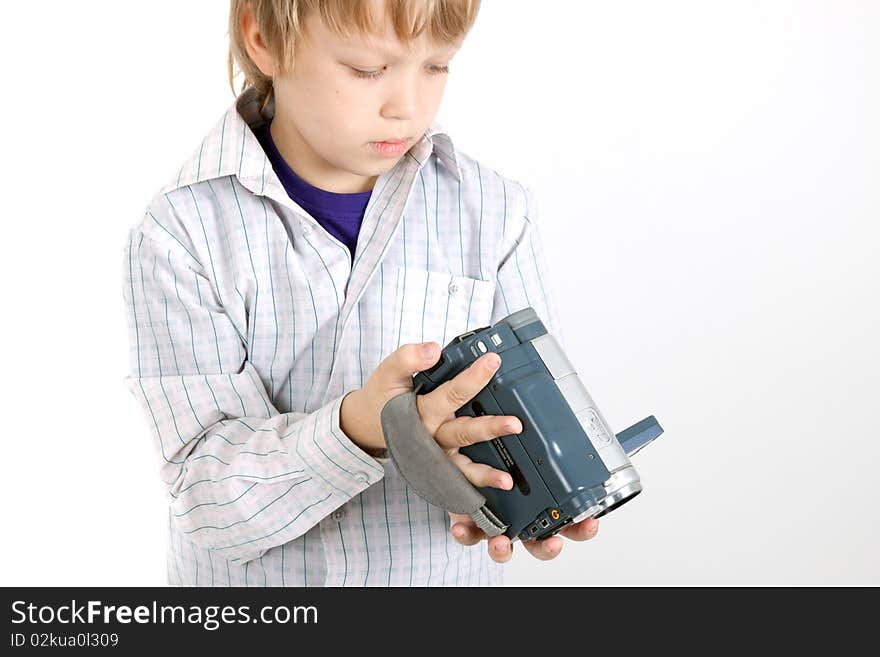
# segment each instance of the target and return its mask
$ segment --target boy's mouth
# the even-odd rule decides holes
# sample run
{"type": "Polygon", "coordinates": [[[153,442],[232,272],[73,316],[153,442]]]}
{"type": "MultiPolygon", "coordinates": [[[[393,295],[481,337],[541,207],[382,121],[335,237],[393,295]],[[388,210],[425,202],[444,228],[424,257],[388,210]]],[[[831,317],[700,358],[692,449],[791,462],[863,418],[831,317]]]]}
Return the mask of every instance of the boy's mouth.
{"type": "Polygon", "coordinates": [[[403,140],[392,140],[386,141],[370,142],[370,146],[375,153],[382,156],[393,157],[397,157],[405,153],[408,147],[409,140],[407,138],[403,140]]]}

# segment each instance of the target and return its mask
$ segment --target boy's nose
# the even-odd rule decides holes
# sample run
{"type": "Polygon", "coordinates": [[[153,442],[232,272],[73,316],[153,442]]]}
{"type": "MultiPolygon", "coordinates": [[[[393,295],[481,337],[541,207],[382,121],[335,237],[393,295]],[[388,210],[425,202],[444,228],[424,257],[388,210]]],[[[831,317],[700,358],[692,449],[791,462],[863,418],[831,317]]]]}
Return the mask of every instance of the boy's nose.
{"type": "Polygon", "coordinates": [[[396,87],[389,98],[385,102],[382,113],[383,117],[392,119],[405,120],[412,120],[417,115],[417,102],[418,94],[416,86],[407,84],[396,87]]]}

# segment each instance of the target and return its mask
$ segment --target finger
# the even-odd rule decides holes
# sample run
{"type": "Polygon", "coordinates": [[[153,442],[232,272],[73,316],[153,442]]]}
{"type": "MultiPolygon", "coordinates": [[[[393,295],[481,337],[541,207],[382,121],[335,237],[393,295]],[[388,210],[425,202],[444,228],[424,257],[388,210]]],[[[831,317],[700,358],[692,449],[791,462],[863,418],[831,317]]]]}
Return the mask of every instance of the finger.
{"type": "Polygon", "coordinates": [[[513,544],[507,536],[501,535],[490,538],[476,525],[470,516],[448,513],[454,524],[450,527],[452,535],[458,543],[467,546],[475,545],[483,540],[488,539],[487,547],[490,557],[499,564],[510,560],[513,552],[513,544]]]}
{"type": "Polygon", "coordinates": [[[464,545],[474,545],[487,537],[483,530],[478,527],[471,516],[464,514],[458,514],[447,512],[452,523],[450,530],[456,541],[464,545]]]}
{"type": "Polygon", "coordinates": [[[457,410],[479,393],[489,382],[500,365],[501,358],[495,351],[483,355],[456,376],[440,385],[433,391],[424,395],[419,395],[419,412],[424,422],[429,428],[432,422],[439,426],[441,420],[457,410]]]}
{"type": "Polygon", "coordinates": [[[446,449],[463,447],[478,442],[490,440],[502,436],[520,433],[522,429],[522,423],[517,417],[508,415],[486,415],[477,417],[469,416],[461,416],[444,422],[438,426],[433,435],[436,441],[446,449]]]}
{"type": "Polygon", "coordinates": [[[533,540],[523,541],[524,547],[531,555],[540,560],[544,561],[552,559],[559,555],[563,546],[563,540],[556,535],[546,539],[537,541],[533,540]]]}
{"type": "Polygon", "coordinates": [[[378,385],[383,392],[400,388],[412,390],[412,378],[414,373],[427,369],[436,363],[439,358],[441,350],[438,342],[428,342],[424,343],[408,343],[401,346],[381,361],[370,378],[378,385]]]}
{"type": "Polygon", "coordinates": [[[599,521],[594,518],[588,518],[582,521],[564,528],[560,530],[559,534],[569,539],[577,541],[583,541],[588,540],[596,536],[599,526],[599,521]]]}
{"type": "Polygon", "coordinates": [[[491,558],[498,563],[504,563],[508,561],[512,558],[513,550],[513,545],[510,539],[504,535],[500,535],[488,539],[488,551],[491,558]]]}
{"type": "Polygon", "coordinates": [[[487,537],[484,531],[474,524],[463,522],[458,522],[453,524],[450,530],[455,540],[461,545],[470,546],[477,544],[487,537]]]}
{"type": "Polygon", "coordinates": [[[478,463],[473,462],[470,458],[463,454],[456,452],[449,456],[453,462],[465,476],[471,484],[477,487],[491,487],[509,490],[513,487],[513,481],[510,474],[492,467],[486,464],[478,463]]]}

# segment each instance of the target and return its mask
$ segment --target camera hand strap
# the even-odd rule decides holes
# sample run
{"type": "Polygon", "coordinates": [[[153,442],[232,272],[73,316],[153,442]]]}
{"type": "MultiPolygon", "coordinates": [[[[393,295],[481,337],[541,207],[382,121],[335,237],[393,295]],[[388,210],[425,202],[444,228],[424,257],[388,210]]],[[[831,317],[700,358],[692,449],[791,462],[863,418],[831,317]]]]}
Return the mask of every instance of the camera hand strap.
{"type": "Polygon", "coordinates": [[[437,443],[422,423],[417,407],[415,391],[399,394],[386,403],[381,413],[381,422],[390,457],[406,482],[421,497],[430,503],[454,513],[470,515],[478,526],[490,537],[502,534],[508,528],[491,511],[486,505],[486,499],[466,478],[437,443]]]}

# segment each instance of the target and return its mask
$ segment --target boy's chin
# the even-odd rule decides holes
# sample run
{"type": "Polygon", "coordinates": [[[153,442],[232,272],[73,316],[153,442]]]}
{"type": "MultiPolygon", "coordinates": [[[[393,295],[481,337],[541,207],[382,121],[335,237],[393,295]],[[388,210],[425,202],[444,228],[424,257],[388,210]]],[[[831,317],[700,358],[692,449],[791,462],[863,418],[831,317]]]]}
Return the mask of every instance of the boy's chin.
{"type": "Polygon", "coordinates": [[[359,175],[366,176],[378,176],[392,169],[404,156],[404,155],[395,158],[379,157],[368,155],[363,160],[361,166],[350,169],[359,175]]]}

